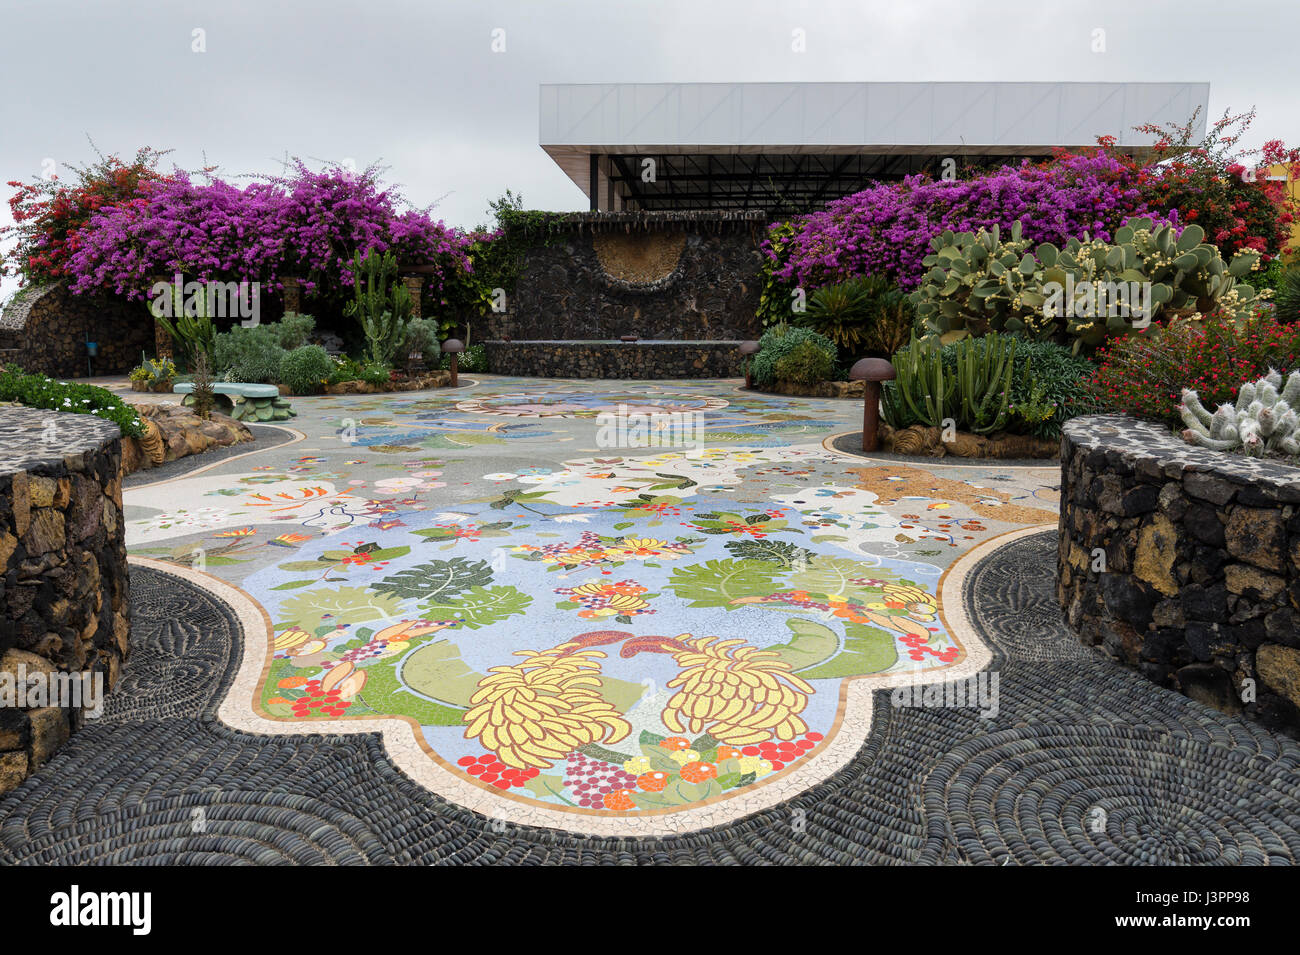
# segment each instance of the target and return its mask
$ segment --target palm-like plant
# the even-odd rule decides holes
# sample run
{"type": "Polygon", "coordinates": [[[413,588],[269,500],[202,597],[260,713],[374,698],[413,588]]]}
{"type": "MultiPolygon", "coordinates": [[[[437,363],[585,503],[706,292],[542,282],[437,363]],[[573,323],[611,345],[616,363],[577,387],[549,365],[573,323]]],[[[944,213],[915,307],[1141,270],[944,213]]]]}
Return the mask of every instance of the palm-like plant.
{"type": "Polygon", "coordinates": [[[819,289],[809,298],[808,307],[797,322],[831,339],[847,355],[859,355],[870,351],[890,356],[909,341],[914,321],[913,307],[907,295],[890,279],[877,275],[866,275],[819,289]]]}
{"type": "Polygon", "coordinates": [[[1274,300],[1277,320],[1281,324],[1290,324],[1300,321],[1300,266],[1293,266],[1283,270],[1282,275],[1274,294],[1274,300]]]}

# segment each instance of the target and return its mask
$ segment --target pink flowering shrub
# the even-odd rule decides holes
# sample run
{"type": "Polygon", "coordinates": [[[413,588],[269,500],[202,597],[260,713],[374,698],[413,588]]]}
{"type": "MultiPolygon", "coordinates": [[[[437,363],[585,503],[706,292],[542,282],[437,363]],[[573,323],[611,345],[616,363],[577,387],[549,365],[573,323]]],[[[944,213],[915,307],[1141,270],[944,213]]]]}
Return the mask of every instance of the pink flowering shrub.
{"type": "Polygon", "coordinates": [[[393,250],[404,264],[435,264],[441,266],[432,280],[438,288],[471,270],[468,254],[471,238],[432,218],[426,210],[405,209],[397,191],[381,188],[376,168],[354,173],[338,168],[315,173],[298,161],[293,176],[239,187],[218,179],[196,184],[183,172],[166,181],[142,183],[139,197],[99,210],[79,232],[68,265],[74,293],[108,292],[143,299],[157,276],[178,272],[197,280],[256,281],[275,289],[285,276],[302,276],[308,288],[329,292],[347,288],[351,282],[350,264],[356,253],[393,250]]]}
{"type": "Polygon", "coordinates": [[[907,177],[902,183],[882,183],[828,204],[825,209],[795,220],[795,232],[781,244],[764,244],[776,278],[812,289],[863,274],[885,274],[905,288],[915,287],[925,270],[921,260],[929,253],[929,240],[944,231],[973,232],[996,225],[1006,229],[1019,220],[1026,240],[1059,244],[1084,232],[1106,241],[1126,218],[1147,211],[1138,188],[1138,170],[1097,149],[1084,154],[1061,154],[1048,163],[1004,166],[991,173],[966,180],[932,181],[921,175],[907,177]]]}

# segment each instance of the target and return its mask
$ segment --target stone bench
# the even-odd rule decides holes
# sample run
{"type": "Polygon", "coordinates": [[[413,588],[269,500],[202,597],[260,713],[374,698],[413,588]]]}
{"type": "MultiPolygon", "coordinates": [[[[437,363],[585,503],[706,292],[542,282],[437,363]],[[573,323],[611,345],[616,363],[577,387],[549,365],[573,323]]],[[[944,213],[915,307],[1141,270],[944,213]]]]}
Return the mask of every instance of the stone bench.
{"type": "MultiPolygon", "coordinates": [[[[222,412],[237,420],[246,421],[259,421],[286,420],[298,413],[291,408],[289,401],[283,398],[275,385],[255,383],[215,382],[212,388],[222,412]]],[[[173,393],[186,395],[181,404],[192,407],[194,384],[187,382],[176,384],[173,389],[173,393]]]]}

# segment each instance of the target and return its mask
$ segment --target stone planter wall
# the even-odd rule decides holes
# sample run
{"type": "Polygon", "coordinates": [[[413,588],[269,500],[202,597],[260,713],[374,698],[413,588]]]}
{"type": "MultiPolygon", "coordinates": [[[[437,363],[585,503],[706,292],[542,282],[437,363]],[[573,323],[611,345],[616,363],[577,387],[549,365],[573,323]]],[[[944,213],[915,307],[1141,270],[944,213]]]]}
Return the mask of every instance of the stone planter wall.
{"type": "Polygon", "coordinates": [[[118,426],[95,417],[24,408],[0,408],[0,794],[14,787],[49,758],[87,716],[85,709],[50,704],[50,697],[28,697],[20,707],[15,688],[21,677],[48,685],[49,674],[100,674],[105,692],[117,682],[129,645],[128,577],[119,473],[121,449],[118,426]]]}
{"type": "Polygon", "coordinates": [[[1300,738],[1300,468],[1192,447],[1163,427],[1122,416],[1092,416],[1068,421],[1063,433],[1058,599],[1081,639],[1166,686],[1225,711],[1240,713],[1300,738]]]}
{"type": "Polygon", "coordinates": [[[5,359],[18,363],[25,371],[60,378],[86,377],[88,371],[86,341],[97,342],[99,354],[90,361],[90,369],[95,376],[124,373],[140,363],[142,351],[154,352],[154,322],[145,304],[120,298],[72,295],[63,282],[26,291],[21,298],[10,303],[0,315],[0,348],[6,351],[5,359]]]}
{"type": "Polygon", "coordinates": [[[495,374],[564,378],[638,379],[643,380],[685,378],[724,378],[741,376],[741,359],[736,342],[693,341],[673,342],[564,341],[483,341],[491,372],[495,374]]]}

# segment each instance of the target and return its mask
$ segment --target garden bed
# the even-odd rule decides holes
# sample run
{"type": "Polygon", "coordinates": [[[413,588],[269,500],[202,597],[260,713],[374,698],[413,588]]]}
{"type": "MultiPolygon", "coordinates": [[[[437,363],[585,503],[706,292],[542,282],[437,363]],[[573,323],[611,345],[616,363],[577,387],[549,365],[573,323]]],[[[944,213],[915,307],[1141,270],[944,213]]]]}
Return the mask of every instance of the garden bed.
{"type": "Polygon", "coordinates": [[[783,395],[820,398],[862,398],[864,391],[864,381],[822,381],[810,385],[788,381],[778,381],[769,387],[752,389],[758,391],[783,395]]]}
{"type": "Polygon", "coordinates": [[[1162,426],[1119,415],[1082,417],[1066,423],[1063,436],[1058,598],[1079,638],[1156,681],[1226,712],[1240,713],[1300,738],[1300,469],[1281,462],[1207,450],[1185,443],[1162,426]]]}
{"type": "MultiPolygon", "coordinates": [[[[325,393],[331,395],[364,394],[417,391],[437,388],[450,387],[451,381],[450,371],[436,370],[379,384],[359,380],[351,380],[328,384],[324,388],[325,393]]],[[[287,395],[294,394],[281,385],[281,393],[287,395]]]]}
{"type": "Polygon", "coordinates": [[[918,425],[896,430],[882,422],[879,427],[880,443],[885,450],[895,454],[924,457],[953,457],[977,459],[1051,459],[1058,455],[1060,448],[1059,441],[1003,432],[984,435],[958,431],[952,441],[943,441],[943,429],[918,425]]]}

